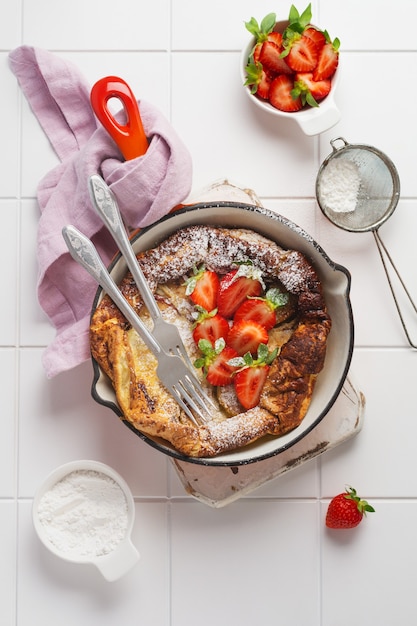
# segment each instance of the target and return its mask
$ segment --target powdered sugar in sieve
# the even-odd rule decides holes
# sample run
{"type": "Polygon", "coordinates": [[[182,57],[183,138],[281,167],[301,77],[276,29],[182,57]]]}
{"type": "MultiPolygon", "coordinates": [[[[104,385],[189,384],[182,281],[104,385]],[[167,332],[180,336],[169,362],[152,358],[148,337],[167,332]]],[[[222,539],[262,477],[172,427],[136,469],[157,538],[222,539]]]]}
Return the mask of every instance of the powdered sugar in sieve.
{"type": "Polygon", "coordinates": [[[321,210],[332,223],[345,230],[353,232],[365,232],[372,231],[384,269],[407,340],[411,347],[417,348],[417,343],[412,342],[398,297],[395,291],[390,268],[395,274],[403,294],[411,307],[413,315],[417,313],[417,306],[413,300],[386,247],[379,235],[378,229],[393,213],[398,203],[400,195],[400,183],[397,171],[392,161],[382,152],[371,146],[348,144],[345,139],[340,137],[331,141],[333,151],[324,161],[319,170],[316,181],[316,197],[321,210]],[[337,147],[338,142],[343,145],[337,147]]]}
{"type": "Polygon", "coordinates": [[[333,151],[325,160],[321,166],[316,181],[316,194],[319,205],[324,214],[338,227],[355,232],[363,232],[376,229],[390,216],[395,209],[399,199],[399,178],[395,166],[387,156],[378,150],[370,146],[348,144],[342,137],[331,141],[333,151]],[[338,147],[336,142],[342,142],[342,146],[338,147]]]}

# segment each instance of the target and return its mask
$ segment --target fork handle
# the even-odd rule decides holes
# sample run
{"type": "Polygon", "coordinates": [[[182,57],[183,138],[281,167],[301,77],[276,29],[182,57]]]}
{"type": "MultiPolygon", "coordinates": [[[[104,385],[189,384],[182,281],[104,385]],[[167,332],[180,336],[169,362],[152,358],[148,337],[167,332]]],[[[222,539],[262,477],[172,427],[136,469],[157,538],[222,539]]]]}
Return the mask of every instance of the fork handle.
{"type": "Polygon", "coordinates": [[[162,316],[153,294],[143,273],[139,265],[126,232],[116,199],[113,193],[103,179],[98,175],[92,175],[89,179],[89,188],[92,201],[98,213],[112,235],[120,250],[134,279],[143,299],[145,305],[153,321],[155,321],[162,316]]]}
{"type": "Polygon", "coordinates": [[[162,348],[122,294],[103,263],[93,243],[84,235],[73,226],[70,225],[63,227],[62,234],[70,253],[74,260],[84,267],[109,296],[140,336],[151,352],[158,358],[162,351],[162,348]]]}

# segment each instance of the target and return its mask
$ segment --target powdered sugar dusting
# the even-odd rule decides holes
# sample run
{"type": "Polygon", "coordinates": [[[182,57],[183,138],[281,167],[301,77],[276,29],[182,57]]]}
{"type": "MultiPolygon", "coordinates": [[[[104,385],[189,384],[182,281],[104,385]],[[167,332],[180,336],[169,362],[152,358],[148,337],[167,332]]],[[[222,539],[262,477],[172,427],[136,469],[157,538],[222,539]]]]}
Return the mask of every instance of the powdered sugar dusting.
{"type": "Polygon", "coordinates": [[[256,408],[236,416],[225,419],[221,421],[212,421],[203,428],[208,431],[212,446],[219,452],[223,452],[241,447],[270,432],[272,424],[275,420],[271,414],[257,406],[256,408]]]}
{"type": "Polygon", "coordinates": [[[301,253],[282,249],[274,242],[253,231],[245,229],[230,229],[199,225],[195,225],[177,231],[156,248],[139,254],[138,259],[146,276],[151,284],[162,283],[181,278],[195,266],[204,263],[206,267],[220,274],[226,274],[237,263],[250,260],[262,273],[265,278],[271,280],[279,279],[289,292],[298,293],[308,287],[307,282],[309,265],[301,253]]]}

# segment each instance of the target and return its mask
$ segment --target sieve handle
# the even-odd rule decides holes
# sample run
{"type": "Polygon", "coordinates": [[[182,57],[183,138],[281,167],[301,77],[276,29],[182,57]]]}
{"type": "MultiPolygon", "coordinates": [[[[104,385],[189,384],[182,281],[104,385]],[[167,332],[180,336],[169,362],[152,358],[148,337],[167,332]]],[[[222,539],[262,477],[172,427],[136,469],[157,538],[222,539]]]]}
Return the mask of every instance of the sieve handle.
{"type": "Polygon", "coordinates": [[[413,343],[410,336],[397,295],[396,294],[390,272],[389,267],[394,271],[404,292],[414,311],[417,315],[417,307],[400,274],[391,256],[379,235],[378,230],[372,230],[381,259],[396,308],[400,318],[404,332],[408,341],[409,345],[415,349],[417,349],[417,344],[413,343]]]}

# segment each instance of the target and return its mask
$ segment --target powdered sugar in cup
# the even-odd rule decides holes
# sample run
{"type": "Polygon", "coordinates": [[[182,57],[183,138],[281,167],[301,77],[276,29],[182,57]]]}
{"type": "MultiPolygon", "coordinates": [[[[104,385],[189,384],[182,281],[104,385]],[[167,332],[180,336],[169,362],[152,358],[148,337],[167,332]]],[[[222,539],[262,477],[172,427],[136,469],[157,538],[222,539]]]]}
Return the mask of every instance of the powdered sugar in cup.
{"type": "Polygon", "coordinates": [[[116,580],[126,573],[139,560],[139,554],[131,540],[131,535],[134,519],[134,502],[129,487],[120,475],[107,465],[93,461],[77,461],[60,466],[49,475],[35,497],[33,505],[33,522],[39,537],[44,545],[54,554],[68,561],[79,563],[92,563],[98,568],[106,580],[116,580]]]}

